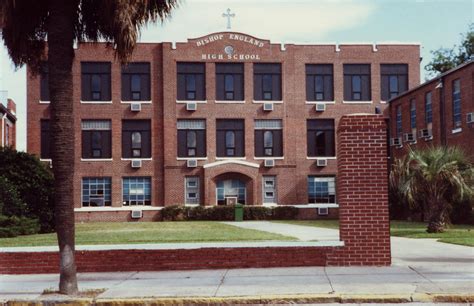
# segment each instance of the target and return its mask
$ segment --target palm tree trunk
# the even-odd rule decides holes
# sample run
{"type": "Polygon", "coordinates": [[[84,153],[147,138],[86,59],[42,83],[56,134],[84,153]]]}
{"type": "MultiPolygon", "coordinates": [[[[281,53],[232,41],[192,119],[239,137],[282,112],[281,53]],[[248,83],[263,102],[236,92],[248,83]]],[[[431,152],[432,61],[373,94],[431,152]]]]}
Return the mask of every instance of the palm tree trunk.
{"type": "Polygon", "coordinates": [[[445,206],[443,202],[442,201],[444,200],[432,199],[430,215],[427,231],[429,233],[440,233],[444,232],[446,224],[445,217],[445,206]]]}
{"type": "Polygon", "coordinates": [[[50,14],[48,22],[48,50],[49,84],[51,103],[51,116],[53,137],[52,158],[53,170],[55,181],[54,185],[55,191],[55,218],[60,257],[60,275],[59,290],[61,294],[74,295],[78,293],[75,258],[75,232],[73,199],[74,155],[74,130],[73,101],[72,66],[74,55],[73,45],[74,41],[74,27],[73,22],[76,15],[77,1],[51,0],[50,5],[50,14]]]}

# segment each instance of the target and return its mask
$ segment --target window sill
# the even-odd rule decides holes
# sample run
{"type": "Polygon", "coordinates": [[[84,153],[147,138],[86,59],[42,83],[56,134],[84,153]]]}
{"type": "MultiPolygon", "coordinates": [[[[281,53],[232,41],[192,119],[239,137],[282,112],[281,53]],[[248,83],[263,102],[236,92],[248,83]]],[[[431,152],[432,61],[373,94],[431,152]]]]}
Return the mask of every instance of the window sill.
{"type": "Polygon", "coordinates": [[[111,104],[114,102],[110,101],[85,101],[81,100],[80,103],[83,104],[111,104]]]}
{"type": "Polygon", "coordinates": [[[43,162],[50,162],[51,164],[52,160],[53,159],[48,158],[50,159],[46,159],[40,158],[40,161],[43,162]]]}
{"type": "Polygon", "coordinates": [[[135,101],[122,101],[119,103],[124,104],[131,104],[135,103],[146,104],[150,104],[152,103],[151,99],[150,101],[146,101],[139,100],[135,101]]]}
{"type": "Polygon", "coordinates": [[[462,128],[457,128],[452,130],[452,134],[456,134],[462,132],[462,128]]]}
{"type": "Polygon", "coordinates": [[[206,104],[207,102],[207,100],[176,100],[176,103],[179,104],[196,103],[202,104],[206,104]]]}
{"type": "Polygon", "coordinates": [[[207,160],[207,157],[177,157],[176,160],[179,161],[195,160],[207,160]]]}
{"type": "Polygon", "coordinates": [[[151,158],[121,158],[122,161],[126,161],[139,160],[146,161],[150,161],[153,159],[151,158]]]}
{"type": "Polygon", "coordinates": [[[81,162],[95,162],[108,161],[106,162],[110,161],[113,161],[113,158],[99,158],[93,159],[85,158],[81,158],[81,162]]]}
{"type": "Polygon", "coordinates": [[[45,101],[39,100],[39,104],[50,104],[50,101],[45,101]]]}
{"type": "Polygon", "coordinates": [[[215,103],[218,104],[245,104],[245,101],[229,100],[215,100],[215,103]]]}
{"type": "Polygon", "coordinates": [[[281,156],[279,157],[254,157],[254,160],[282,160],[285,158],[281,156]]]}
{"type": "Polygon", "coordinates": [[[201,205],[199,204],[186,204],[183,206],[188,207],[198,207],[201,205]]]}
{"type": "Polygon", "coordinates": [[[108,211],[106,212],[115,211],[130,211],[134,210],[151,211],[157,211],[163,209],[163,207],[159,206],[160,207],[148,206],[132,206],[134,207],[126,206],[119,207],[109,206],[104,206],[102,207],[88,207],[74,208],[75,213],[76,212],[101,212],[108,211]]]}
{"type": "Polygon", "coordinates": [[[326,157],[311,157],[307,156],[306,159],[309,160],[325,160],[323,159],[330,160],[336,160],[337,158],[336,156],[326,157]]]}
{"type": "Polygon", "coordinates": [[[372,101],[354,101],[348,100],[350,101],[343,100],[342,103],[347,104],[371,104],[374,102],[372,101]]]}
{"type": "Polygon", "coordinates": [[[216,160],[246,160],[246,157],[216,157],[216,160]]]}
{"type": "Polygon", "coordinates": [[[252,103],[257,104],[273,103],[274,104],[281,104],[284,102],[281,100],[282,101],[278,100],[253,100],[252,103]]]}
{"type": "Polygon", "coordinates": [[[388,102],[386,101],[382,101],[381,99],[380,103],[382,104],[386,104],[388,102]]]}
{"type": "Polygon", "coordinates": [[[311,105],[318,104],[334,104],[337,102],[333,101],[305,101],[305,104],[313,104],[311,105]]]}

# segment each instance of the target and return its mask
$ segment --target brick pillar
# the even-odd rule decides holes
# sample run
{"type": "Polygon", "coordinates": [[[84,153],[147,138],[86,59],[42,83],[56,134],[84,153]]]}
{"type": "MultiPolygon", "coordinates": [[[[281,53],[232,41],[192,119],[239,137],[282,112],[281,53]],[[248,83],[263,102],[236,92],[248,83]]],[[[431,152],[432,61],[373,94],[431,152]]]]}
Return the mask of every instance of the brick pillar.
{"type": "Polygon", "coordinates": [[[328,265],[374,265],[379,266],[391,264],[388,201],[388,176],[386,126],[385,118],[380,115],[364,115],[348,115],[341,118],[337,133],[338,144],[337,153],[338,168],[337,189],[339,208],[340,230],[340,238],[345,245],[333,252],[328,254],[328,265]]]}

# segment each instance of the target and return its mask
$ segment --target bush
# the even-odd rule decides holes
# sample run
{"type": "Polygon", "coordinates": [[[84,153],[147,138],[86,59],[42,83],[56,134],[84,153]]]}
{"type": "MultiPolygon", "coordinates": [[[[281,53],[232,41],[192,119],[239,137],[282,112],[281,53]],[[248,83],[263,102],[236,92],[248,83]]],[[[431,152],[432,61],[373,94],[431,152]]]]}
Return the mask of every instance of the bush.
{"type": "Polygon", "coordinates": [[[25,217],[9,216],[0,215],[0,238],[13,237],[20,235],[29,235],[38,233],[40,230],[40,225],[38,219],[33,219],[25,217]]]}
{"type": "MultiPolygon", "coordinates": [[[[161,210],[161,217],[162,221],[234,221],[235,206],[212,206],[207,208],[203,206],[189,207],[173,205],[171,206],[167,206],[161,210]]],[[[294,219],[298,213],[298,208],[289,206],[278,206],[274,208],[259,206],[244,206],[244,220],[251,220],[294,219]]]]}
{"type": "Polygon", "coordinates": [[[41,232],[48,232],[54,230],[53,175],[47,166],[34,156],[23,152],[18,152],[9,148],[0,148],[0,214],[8,217],[15,216],[20,218],[35,219],[39,221],[41,232]]]}

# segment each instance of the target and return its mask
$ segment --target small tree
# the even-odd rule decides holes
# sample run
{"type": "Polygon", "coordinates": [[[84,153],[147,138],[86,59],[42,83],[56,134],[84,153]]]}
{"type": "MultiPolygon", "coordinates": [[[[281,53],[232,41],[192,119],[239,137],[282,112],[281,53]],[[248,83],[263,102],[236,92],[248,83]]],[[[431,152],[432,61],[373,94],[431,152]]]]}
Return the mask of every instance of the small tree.
{"type": "Polygon", "coordinates": [[[395,164],[390,176],[390,182],[392,187],[396,186],[401,196],[405,198],[412,207],[422,207],[424,212],[428,213],[428,217],[429,223],[426,232],[433,233],[443,232],[447,223],[449,223],[449,213],[452,208],[454,203],[469,199],[473,204],[474,194],[474,170],[472,165],[460,149],[453,147],[448,148],[442,147],[435,147],[424,150],[411,150],[405,158],[398,160],[395,164]]]}

